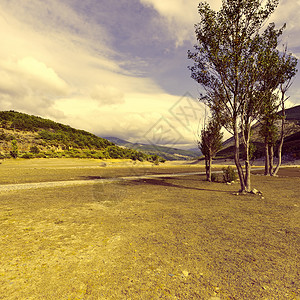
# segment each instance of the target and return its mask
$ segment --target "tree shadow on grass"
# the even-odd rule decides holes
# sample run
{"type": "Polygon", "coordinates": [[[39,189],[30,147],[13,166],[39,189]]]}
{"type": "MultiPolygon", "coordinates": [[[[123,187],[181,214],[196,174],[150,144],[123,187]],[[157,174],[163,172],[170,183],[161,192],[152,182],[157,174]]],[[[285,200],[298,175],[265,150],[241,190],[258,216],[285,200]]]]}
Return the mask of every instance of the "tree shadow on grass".
{"type": "MultiPolygon", "coordinates": [[[[130,181],[128,181],[128,185],[139,185],[144,184],[158,186],[170,187],[184,189],[202,191],[216,192],[227,193],[231,193],[231,191],[227,191],[214,189],[202,188],[190,187],[178,184],[174,184],[166,181],[166,179],[175,179],[172,177],[167,177],[163,179],[142,179],[130,181]]],[[[177,180],[179,179],[177,178],[176,178],[177,180]]]]}

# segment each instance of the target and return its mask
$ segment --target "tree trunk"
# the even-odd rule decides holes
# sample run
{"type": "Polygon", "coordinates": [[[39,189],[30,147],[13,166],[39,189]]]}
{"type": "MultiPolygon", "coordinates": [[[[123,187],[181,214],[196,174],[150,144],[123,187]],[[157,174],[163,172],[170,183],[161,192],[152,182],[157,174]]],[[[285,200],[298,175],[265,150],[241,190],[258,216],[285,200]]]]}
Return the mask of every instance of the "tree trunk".
{"type": "Polygon", "coordinates": [[[205,164],[206,178],[208,182],[209,180],[209,166],[208,163],[209,165],[209,160],[207,156],[205,156],[205,164]]]}
{"type": "Polygon", "coordinates": [[[269,145],[267,141],[267,137],[265,137],[264,145],[265,149],[265,170],[264,175],[268,176],[269,174],[269,145]]]}
{"type": "Polygon", "coordinates": [[[250,192],[251,190],[251,178],[250,180],[251,172],[250,155],[249,151],[250,139],[250,128],[248,134],[247,132],[247,137],[245,146],[246,150],[245,170],[245,191],[250,192]]]}
{"type": "Polygon", "coordinates": [[[236,165],[239,177],[241,187],[240,192],[245,192],[245,183],[243,171],[240,163],[239,156],[239,133],[237,120],[235,120],[234,127],[234,139],[235,143],[234,154],[235,165],[236,165]]]}
{"type": "Polygon", "coordinates": [[[282,159],[282,150],[284,139],[284,134],[285,116],[285,108],[283,98],[284,100],[284,96],[283,94],[282,101],[282,117],[281,130],[281,134],[280,143],[278,149],[278,162],[275,169],[272,174],[272,176],[276,176],[281,165],[282,159]]]}
{"type": "Polygon", "coordinates": [[[209,164],[208,168],[209,166],[208,173],[208,181],[211,182],[211,169],[212,161],[212,157],[210,154],[209,159],[209,164]]]}
{"type": "Polygon", "coordinates": [[[272,177],[274,165],[274,147],[271,143],[269,146],[269,175],[271,175],[272,177]]]}

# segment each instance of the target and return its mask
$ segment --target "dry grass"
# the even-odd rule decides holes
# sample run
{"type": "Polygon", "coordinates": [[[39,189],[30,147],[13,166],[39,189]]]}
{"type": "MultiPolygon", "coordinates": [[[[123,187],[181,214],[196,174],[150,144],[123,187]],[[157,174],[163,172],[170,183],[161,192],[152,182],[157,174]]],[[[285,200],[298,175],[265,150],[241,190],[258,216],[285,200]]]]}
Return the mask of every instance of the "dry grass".
{"type": "Polygon", "coordinates": [[[0,184],[12,184],[37,182],[60,181],[105,178],[119,177],[123,176],[170,173],[187,172],[193,172],[204,171],[204,167],[200,165],[187,164],[183,165],[169,164],[161,164],[158,166],[148,162],[134,162],[130,160],[117,160],[119,159],[109,160],[77,159],[39,159],[25,160],[20,159],[14,160],[5,160],[0,167],[0,184]]]}
{"type": "Polygon", "coordinates": [[[267,178],[256,174],[253,178],[254,187],[263,191],[264,200],[255,195],[235,196],[231,194],[238,189],[238,185],[229,186],[218,183],[208,183],[198,176],[144,180],[89,186],[0,193],[0,249],[1,255],[0,278],[0,299],[214,299],[274,299],[300,299],[299,282],[299,234],[300,178],[267,178]]]}

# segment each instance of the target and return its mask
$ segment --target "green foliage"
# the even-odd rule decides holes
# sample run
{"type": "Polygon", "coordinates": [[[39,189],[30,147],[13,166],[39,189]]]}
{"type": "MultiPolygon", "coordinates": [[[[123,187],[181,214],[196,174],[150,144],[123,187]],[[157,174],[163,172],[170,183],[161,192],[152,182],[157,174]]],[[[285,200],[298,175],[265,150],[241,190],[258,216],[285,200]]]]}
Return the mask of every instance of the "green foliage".
{"type": "Polygon", "coordinates": [[[211,176],[211,181],[214,182],[218,182],[219,181],[219,177],[218,174],[214,173],[212,173],[211,176]]]}
{"type": "Polygon", "coordinates": [[[42,152],[41,152],[37,154],[36,153],[35,158],[47,158],[47,156],[42,152]]]}
{"type": "Polygon", "coordinates": [[[33,153],[27,152],[23,154],[19,157],[26,159],[31,159],[35,157],[33,153]]]}
{"type": "MultiPolygon", "coordinates": [[[[50,149],[49,151],[41,152],[37,145],[33,145],[30,149],[30,153],[35,157],[58,158],[56,157],[76,158],[113,159],[130,159],[142,161],[154,161],[157,159],[163,161],[161,157],[149,155],[142,152],[116,146],[114,143],[82,130],[78,130],[66,125],[60,124],[50,120],[13,111],[2,111],[0,114],[1,126],[6,129],[20,131],[29,131],[38,133],[37,142],[42,148],[46,147],[50,149]],[[59,148],[64,151],[56,151],[52,148],[59,148]]],[[[11,152],[11,157],[18,157],[18,151],[16,142],[13,142],[14,146],[11,152]]],[[[0,132],[0,139],[5,140],[14,140],[14,137],[0,132]]],[[[30,156],[27,153],[25,156],[30,156]]]]}
{"type": "Polygon", "coordinates": [[[11,144],[12,148],[12,150],[10,152],[11,157],[13,158],[17,158],[18,156],[18,147],[17,142],[16,140],[12,140],[11,144]]]}
{"type": "Polygon", "coordinates": [[[226,168],[221,169],[223,170],[223,181],[227,183],[227,182],[231,182],[236,180],[237,178],[237,176],[234,168],[230,166],[229,166],[226,168]]]}
{"type": "MultiPolygon", "coordinates": [[[[239,170],[241,189],[250,191],[250,178],[242,175],[243,171],[239,159],[239,130],[242,126],[242,140],[249,154],[250,131],[252,122],[257,117],[264,102],[261,98],[270,96],[283,83],[291,79],[296,73],[295,69],[297,61],[292,55],[283,54],[276,50],[284,28],[275,29],[275,25],[271,24],[261,33],[265,23],[277,7],[280,0],[259,1],[255,0],[224,0],[218,13],[212,10],[207,2],[200,2],[198,9],[201,21],[195,25],[197,42],[194,52],[188,51],[188,58],[194,60],[194,65],[190,67],[192,78],[202,85],[206,92],[205,96],[200,99],[221,117],[222,123],[234,136],[236,142],[234,151],[236,159],[236,165],[239,170]]],[[[249,164],[246,164],[246,175],[248,170],[249,164]]],[[[245,160],[249,162],[249,157],[245,160]]]]}
{"type": "Polygon", "coordinates": [[[215,157],[216,153],[222,148],[222,143],[223,133],[221,133],[221,126],[219,122],[216,118],[212,118],[209,122],[207,126],[201,131],[200,139],[198,142],[198,146],[201,151],[205,157],[207,159],[215,157]]]}
{"type": "Polygon", "coordinates": [[[13,111],[2,111],[0,114],[0,118],[2,127],[6,129],[12,129],[16,130],[25,131],[39,132],[40,138],[48,142],[58,142],[65,145],[66,147],[89,148],[103,149],[110,145],[114,144],[95,135],[94,135],[83,130],[78,130],[66,125],[61,124],[50,120],[13,111]]]}
{"type": "Polygon", "coordinates": [[[30,153],[35,154],[39,154],[40,152],[39,148],[36,146],[31,146],[30,149],[30,153]]]}
{"type": "Polygon", "coordinates": [[[257,148],[255,144],[251,142],[250,141],[249,150],[249,156],[250,160],[254,160],[256,159],[256,155],[255,155],[257,148]]]}

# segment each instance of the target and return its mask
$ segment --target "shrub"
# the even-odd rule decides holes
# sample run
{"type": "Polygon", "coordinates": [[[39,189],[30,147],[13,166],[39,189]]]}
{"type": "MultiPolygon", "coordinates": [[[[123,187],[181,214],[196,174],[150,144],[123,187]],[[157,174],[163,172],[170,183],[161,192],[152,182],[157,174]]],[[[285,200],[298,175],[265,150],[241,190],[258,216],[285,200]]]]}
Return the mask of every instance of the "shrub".
{"type": "Polygon", "coordinates": [[[218,174],[214,173],[212,173],[211,176],[211,181],[214,182],[218,182],[219,179],[218,174]]]}
{"type": "Polygon", "coordinates": [[[28,153],[25,153],[20,157],[26,159],[31,159],[35,156],[31,153],[27,152],[28,153]]]}
{"type": "Polygon", "coordinates": [[[38,147],[37,146],[34,146],[30,147],[30,152],[34,154],[39,154],[40,151],[38,147]]]}
{"type": "Polygon", "coordinates": [[[226,168],[221,169],[223,170],[223,181],[226,182],[231,182],[236,180],[237,178],[236,172],[235,171],[233,167],[229,166],[226,168]]]}
{"type": "Polygon", "coordinates": [[[11,144],[12,146],[12,150],[10,152],[11,157],[13,158],[17,158],[18,156],[18,147],[17,142],[16,140],[12,140],[11,144]]]}
{"type": "Polygon", "coordinates": [[[46,153],[41,152],[35,155],[36,158],[46,158],[48,157],[44,154],[46,153]]]}

